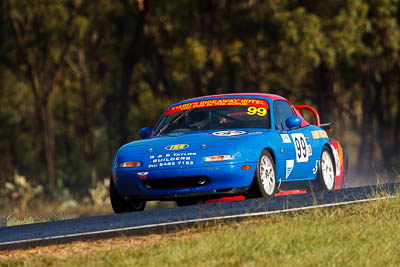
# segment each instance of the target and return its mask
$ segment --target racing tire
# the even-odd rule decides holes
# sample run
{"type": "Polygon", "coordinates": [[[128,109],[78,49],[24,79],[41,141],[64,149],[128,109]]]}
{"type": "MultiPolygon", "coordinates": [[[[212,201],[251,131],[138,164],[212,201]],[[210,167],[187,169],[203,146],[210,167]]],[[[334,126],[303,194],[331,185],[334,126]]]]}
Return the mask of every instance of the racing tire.
{"type": "Polygon", "coordinates": [[[321,154],[320,162],[316,179],[318,189],[321,191],[330,191],[334,190],[336,174],[335,165],[334,159],[331,151],[326,147],[324,147],[321,154]]]}
{"type": "Polygon", "coordinates": [[[115,213],[124,213],[129,212],[140,211],[144,210],[144,209],[146,205],[146,201],[134,200],[130,200],[126,199],[119,194],[117,189],[116,188],[112,178],[110,180],[109,194],[110,192],[110,201],[113,209],[115,213]]]}
{"type": "Polygon", "coordinates": [[[255,178],[256,182],[256,187],[258,191],[262,197],[270,197],[274,195],[277,189],[276,178],[275,162],[270,152],[266,150],[263,150],[258,161],[257,166],[255,178]]]}

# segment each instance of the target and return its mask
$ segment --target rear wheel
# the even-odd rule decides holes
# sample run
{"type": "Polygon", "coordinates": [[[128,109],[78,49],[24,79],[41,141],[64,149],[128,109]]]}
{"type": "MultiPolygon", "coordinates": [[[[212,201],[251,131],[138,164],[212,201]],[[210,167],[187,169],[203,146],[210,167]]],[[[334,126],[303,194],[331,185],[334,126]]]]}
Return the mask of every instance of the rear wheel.
{"type": "Polygon", "coordinates": [[[117,189],[116,188],[112,178],[110,180],[110,186],[109,191],[110,195],[110,199],[112,207],[115,213],[123,213],[127,212],[140,211],[144,210],[147,201],[133,200],[126,199],[119,194],[117,189]]]}
{"type": "Polygon", "coordinates": [[[276,177],[275,164],[274,160],[269,151],[264,150],[261,154],[257,164],[256,177],[255,176],[256,182],[256,186],[258,190],[262,197],[266,197],[273,196],[276,190],[276,177]]]}
{"type": "Polygon", "coordinates": [[[327,191],[331,191],[334,189],[336,173],[335,172],[335,166],[333,156],[330,150],[326,147],[324,147],[321,155],[320,164],[317,176],[317,183],[319,187],[320,190],[327,191]]]}

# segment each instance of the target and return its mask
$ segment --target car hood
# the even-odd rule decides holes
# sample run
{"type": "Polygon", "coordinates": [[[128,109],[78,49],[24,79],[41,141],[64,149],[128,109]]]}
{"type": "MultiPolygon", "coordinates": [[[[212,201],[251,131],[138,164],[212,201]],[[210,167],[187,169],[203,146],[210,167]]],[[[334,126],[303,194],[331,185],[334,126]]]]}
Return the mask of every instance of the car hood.
{"type": "Polygon", "coordinates": [[[203,163],[204,157],[212,155],[230,154],[235,156],[233,162],[242,156],[238,147],[246,144],[248,140],[252,140],[255,135],[261,135],[269,131],[265,129],[239,129],[235,130],[218,130],[206,131],[186,132],[166,134],[132,142],[125,145],[118,151],[116,159],[117,163],[125,161],[142,161],[142,170],[190,167],[197,167],[203,163]]]}

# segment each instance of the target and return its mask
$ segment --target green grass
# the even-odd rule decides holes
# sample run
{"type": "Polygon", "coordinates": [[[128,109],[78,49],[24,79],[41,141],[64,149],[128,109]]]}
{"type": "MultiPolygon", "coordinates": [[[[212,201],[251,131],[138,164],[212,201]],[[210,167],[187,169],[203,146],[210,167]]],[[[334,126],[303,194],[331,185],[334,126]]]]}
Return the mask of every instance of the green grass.
{"type": "Polygon", "coordinates": [[[319,266],[387,266],[400,265],[400,197],[396,198],[345,206],[319,209],[268,216],[264,218],[246,220],[238,223],[224,224],[219,223],[213,227],[199,227],[181,235],[188,235],[183,238],[173,238],[140,247],[126,244],[109,251],[99,251],[91,253],[78,253],[66,259],[58,259],[51,255],[46,255],[33,258],[21,258],[14,260],[3,261],[3,265],[14,265],[37,266],[47,265],[58,266],[187,266],[319,266]]]}
{"type": "MultiPolygon", "coordinates": [[[[89,209],[87,207],[71,209],[68,213],[62,212],[57,211],[52,213],[45,211],[39,211],[32,209],[31,214],[25,216],[21,216],[17,213],[10,213],[6,216],[1,214],[7,214],[7,212],[5,211],[0,212],[0,215],[4,216],[7,220],[7,226],[11,226],[36,223],[70,219],[97,215],[108,214],[114,213],[113,212],[110,205],[104,206],[106,207],[101,207],[100,212],[95,213],[97,211],[92,209],[92,213],[86,211],[89,209]],[[36,215],[40,213],[42,215],[36,215]]],[[[151,201],[146,204],[146,210],[149,210],[163,208],[175,207],[175,202],[167,201],[169,202],[151,201]]]]}

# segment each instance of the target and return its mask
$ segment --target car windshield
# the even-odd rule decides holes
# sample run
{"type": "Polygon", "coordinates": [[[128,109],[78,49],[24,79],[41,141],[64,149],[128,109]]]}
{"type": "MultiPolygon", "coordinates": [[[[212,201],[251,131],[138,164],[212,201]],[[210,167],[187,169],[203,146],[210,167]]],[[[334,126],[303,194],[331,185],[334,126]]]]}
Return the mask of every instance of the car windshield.
{"type": "Polygon", "coordinates": [[[209,130],[220,129],[254,128],[270,128],[270,116],[267,102],[265,100],[261,100],[261,104],[252,104],[236,106],[237,105],[224,106],[194,107],[197,105],[190,105],[183,108],[179,108],[173,107],[169,110],[166,113],[155,128],[154,135],[159,135],[169,133],[173,133],[189,131],[209,130]]]}

